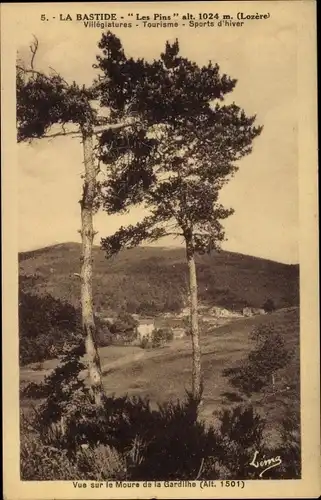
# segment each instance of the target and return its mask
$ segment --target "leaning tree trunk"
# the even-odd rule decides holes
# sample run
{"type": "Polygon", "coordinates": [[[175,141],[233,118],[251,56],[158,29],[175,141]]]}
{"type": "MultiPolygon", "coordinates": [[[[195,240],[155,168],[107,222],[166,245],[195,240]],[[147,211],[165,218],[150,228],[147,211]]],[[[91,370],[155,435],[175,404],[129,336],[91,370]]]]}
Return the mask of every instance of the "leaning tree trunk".
{"type": "Polygon", "coordinates": [[[189,275],[190,315],[190,322],[192,345],[192,394],[195,399],[200,402],[202,394],[201,363],[201,355],[200,340],[198,320],[198,299],[197,282],[195,257],[192,234],[186,235],[186,250],[189,275]]]}
{"type": "Polygon", "coordinates": [[[91,130],[82,129],[85,173],[83,188],[83,194],[81,202],[81,233],[82,241],[81,292],[82,326],[85,339],[86,359],[88,371],[89,383],[96,404],[100,404],[103,391],[101,366],[96,341],[96,329],[93,308],[92,283],[93,265],[92,249],[94,235],[93,226],[93,213],[94,203],[97,185],[96,176],[97,176],[94,162],[93,149],[93,135],[91,130]]]}

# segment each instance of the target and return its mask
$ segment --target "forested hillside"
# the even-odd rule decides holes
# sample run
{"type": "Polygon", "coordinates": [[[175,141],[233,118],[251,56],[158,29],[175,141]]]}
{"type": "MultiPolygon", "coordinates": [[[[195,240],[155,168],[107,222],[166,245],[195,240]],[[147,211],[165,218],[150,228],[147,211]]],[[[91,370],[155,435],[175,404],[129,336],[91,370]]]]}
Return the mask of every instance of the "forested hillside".
{"type": "MultiPolygon", "coordinates": [[[[177,311],[186,303],[187,277],[184,250],[180,248],[139,247],[132,250],[125,250],[108,261],[100,247],[94,247],[94,298],[96,310],[114,311],[124,307],[131,313],[156,314],[165,311],[177,311]]],[[[288,265],[236,253],[223,251],[218,253],[214,252],[209,255],[198,256],[197,261],[200,300],[204,304],[215,305],[237,310],[246,306],[261,307],[267,299],[272,299],[277,308],[299,305],[299,265],[288,265]]],[[[80,291],[79,278],[73,273],[79,273],[80,265],[80,245],[76,243],[65,243],[29,252],[19,253],[20,269],[20,283],[26,291],[39,294],[50,293],[53,297],[66,300],[78,308],[80,291]]]]}

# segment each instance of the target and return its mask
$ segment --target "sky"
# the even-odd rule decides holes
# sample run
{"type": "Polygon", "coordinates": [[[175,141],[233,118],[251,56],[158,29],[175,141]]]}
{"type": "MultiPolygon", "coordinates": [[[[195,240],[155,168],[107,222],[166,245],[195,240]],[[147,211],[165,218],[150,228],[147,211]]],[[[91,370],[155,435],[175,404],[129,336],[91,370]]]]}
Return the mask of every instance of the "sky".
{"type": "MultiPolygon", "coordinates": [[[[113,30],[121,39],[127,56],[150,58],[158,58],[168,40],[179,39],[181,54],[201,64],[205,64],[210,60],[219,64],[221,72],[239,80],[231,98],[250,115],[257,114],[257,123],[264,126],[261,136],[254,141],[253,153],[238,163],[239,171],[221,193],[221,201],[225,206],[234,208],[235,212],[224,224],[228,241],[223,244],[224,249],[288,263],[298,263],[298,216],[297,91],[297,60],[296,29],[281,12],[271,20],[247,24],[243,28],[205,29],[131,29],[113,30]]],[[[78,202],[81,196],[82,148],[77,138],[64,137],[49,140],[43,139],[18,145],[19,250],[24,251],[68,241],[80,241],[80,208],[78,202]]],[[[99,51],[97,44],[101,36],[101,29],[86,29],[80,23],[49,24],[40,23],[39,18],[25,19],[22,6],[17,43],[20,56],[26,60],[33,33],[40,40],[35,64],[40,71],[52,67],[69,81],[90,84],[95,74],[92,66],[99,51]]],[[[122,225],[138,221],[145,214],[141,208],[135,208],[126,216],[109,216],[100,212],[95,218],[95,228],[98,232],[94,243],[99,244],[100,237],[110,235],[122,225]]],[[[178,241],[168,238],[157,242],[159,246],[177,246],[178,241]]],[[[87,12],[107,11],[101,8],[86,8],[87,12]]],[[[140,6],[140,13],[151,6],[140,6]]]]}

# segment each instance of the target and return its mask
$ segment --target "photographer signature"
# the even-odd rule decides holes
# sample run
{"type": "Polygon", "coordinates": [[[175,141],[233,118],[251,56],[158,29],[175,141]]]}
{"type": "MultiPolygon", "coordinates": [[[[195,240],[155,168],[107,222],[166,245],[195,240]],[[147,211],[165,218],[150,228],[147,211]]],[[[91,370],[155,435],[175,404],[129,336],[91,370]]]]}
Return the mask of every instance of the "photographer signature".
{"type": "Polygon", "coordinates": [[[270,469],[279,466],[282,462],[281,457],[279,456],[273,457],[266,459],[264,454],[262,459],[259,458],[259,452],[255,451],[253,458],[249,465],[254,467],[257,468],[265,468],[260,472],[259,477],[262,477],[265,472],[270,469]]]}

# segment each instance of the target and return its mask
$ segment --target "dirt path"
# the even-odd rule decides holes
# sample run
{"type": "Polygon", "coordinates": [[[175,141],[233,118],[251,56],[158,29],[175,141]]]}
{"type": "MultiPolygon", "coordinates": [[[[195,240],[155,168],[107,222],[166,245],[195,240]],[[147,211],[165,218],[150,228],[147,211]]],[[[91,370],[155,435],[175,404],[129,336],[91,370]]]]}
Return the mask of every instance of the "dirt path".
{"type": "Polygon", "coordinates": [[[118,368],[122,368],[125,365],[139,360],[145,357],[146,357],[146,353],[143,349],[142,351],[134,354],[132,353],[128,355],[120,357],[119,359],[113,361],[109,361],[103,364],[102,367],[102,371],[103,375],[107,374],[109,371],[114,370],[118,368]]]}

